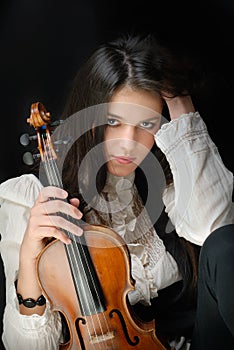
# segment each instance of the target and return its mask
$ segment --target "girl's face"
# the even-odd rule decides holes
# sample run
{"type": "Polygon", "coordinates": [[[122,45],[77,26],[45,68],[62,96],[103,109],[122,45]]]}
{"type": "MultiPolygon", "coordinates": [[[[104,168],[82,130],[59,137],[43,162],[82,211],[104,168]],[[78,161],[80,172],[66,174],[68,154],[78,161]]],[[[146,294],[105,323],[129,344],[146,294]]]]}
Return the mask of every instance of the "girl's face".
{"type": "Polygon", "coordinates": [[[107,119],[107,126],[105,131],[104,144],[105,154],[107,162],[107,168],[109,172],[117,176],[127,176],[134,171],[146,156],[154,144],[154,135],[158,130],[160,126],[162,109],[163,105],[161,97],[159,95],[139,89],[134,90],[129,87],[124,87],[114,94],[109,104],[107,119]]]}

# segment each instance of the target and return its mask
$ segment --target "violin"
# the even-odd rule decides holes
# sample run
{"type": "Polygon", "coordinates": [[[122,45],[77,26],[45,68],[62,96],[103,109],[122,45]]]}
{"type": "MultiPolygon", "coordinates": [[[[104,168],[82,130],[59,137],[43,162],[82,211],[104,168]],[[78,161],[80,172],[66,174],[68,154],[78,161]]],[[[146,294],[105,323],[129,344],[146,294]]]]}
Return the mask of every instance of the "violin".
{"type": "MultiPolygon", "coordinates": [[[[53,311],[58,311],[66,321],[69,332],[69,339],[59,345],[59,349],[80,350],[126,350],[130,349],[143,350],[167,350],[156,336],[155,327],[155,321],[144,322],[132,312],[127,296],[128,292],[134,289],[134,281],[131,276],[130,255],[126,243],[115,231],[105,226],[82,223],[83,234],[79,237],[66,232],[71,240],[71,244],[67,245],[56,239],[47,244],[40,253],[37,260],[37,271],[38,281],[44,294],[49,301],[53,311]]],[[[62,187],[62,181],[56,165],[57,156],[51,138],[49,123],[50,123],[50,114],[46,110],[42,103],[38,102],[31,105],[31,114],[27,121],[36,131],[37,138],[41,161],[44,168],[50,185],[62,187]]]]}

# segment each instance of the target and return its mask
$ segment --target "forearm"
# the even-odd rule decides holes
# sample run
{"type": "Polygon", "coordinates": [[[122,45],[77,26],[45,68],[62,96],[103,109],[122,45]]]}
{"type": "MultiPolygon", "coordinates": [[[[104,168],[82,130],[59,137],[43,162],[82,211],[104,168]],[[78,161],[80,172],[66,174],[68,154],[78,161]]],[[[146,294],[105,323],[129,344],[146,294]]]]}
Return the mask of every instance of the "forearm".
{"type": "MultiPolygon", "coordinates": [[[[23,299],[31,298],[36,301],[42,294],[42,290],[38,282],[37,274],[36,269],[36,260],[27,259],[27,257],[22,257],[20,261],[18,277],[17,284],[17,292],[21,295],[23,299]]],[[[40,306],[36,306],[32,308],[25,307],[23,304],[20,304],[20,313],[26,315],[30,315],[35,314],[42,315],[45,309],[45,305],[40,306]]]]}
{"type": "Polygon", "coordinates": [[[175,226],[177,233],[196,244],[202,245],[207,236],[216,228],[233,221],[233,205],[231,200],[233,185],[233,174],[227,169],[223,163],[216,147],[210,138],[205,125],[203,121],[198,113],[190,113],[179,118],[164,126],[155,136],[156,142],[165,154],[168,160],[173,176],[173,184],[167,188],[164,194],[164,202],[168,213],[171,220],[175,226]]]}
{"type": "MultiPolygon", "coordinates": [[[[35,312],[35,308],[29,309],[34,312],[31,315],[21,312],[17,298],[14,281],[17,276],[18,267],[17,264],[18,261],[16,248],[15,244],[13,242],[3,246],[1,252],[3,257],[6,280],[6,306],[4,311],[3,326],[4,324],[3,337],[4,344],[6,350],[14,350],[16,345],[18,350],[29,350],[33,349],[38,350],[51,349],[55,350],[58,349],[59,340],[61,336],[61,320],[58,312],[52,311],[48,302],[47,302],[45,308],[43,305],[43,313],[41,316],[39,312],[35,312]]],[[[30,279],[29,271],[21,269],[19,283],[23,297],[27,298],[27,295],[24,296],[24,291],[30,292],[29,297],[33,296],[33,287],[34,283],[30,279]],[[23,278],[21,272],[25,274],[28,278],[27,280],[23,278]],[[24,287],[24,283],[27,288],[26,290],[24,287]]],[[[36,293],[33,297],[36,298],[36,293]]]]}
{"type": "Polygon", "coordinates": [[[3,337],[4,345],[6,350],[24,350],[43,350],[48,349],[53,350],[57,350],[62,331],[61,321],[59,313],[51,310],[48,301],[43,308],[43,314],[35,313],[35,308],[32,309],[33,315],[27,315],[20,312],[14,282],[18,277],[18,290],[24,298],[30,297],[36,299],[41,293],[37,282],[35,261],[29,261],[29,246],[25,250],[25,261],[20,253],[20,248],[27,225],[31,207],[28,205],[33,203],[42,186],[33,175],[24,175],[21,177],[12,179],[0,185],[0,198],[1,202],[0,215],[0,230],[2,237],[0,244],[1,254],[3,260],[6,283],[6,305],[3,318],[3,337]]]}
{"type": "Polygon", "coordinates": [[[188,96],[178,97],[172,97],[174,98],[166,97],[164,98],[166,102],[170,116],[171,120],[179,118],[182,114],[186,114],[191,112],[195,112],[195,108],[192,101],[191,96],[187,95],[188,96]]]}

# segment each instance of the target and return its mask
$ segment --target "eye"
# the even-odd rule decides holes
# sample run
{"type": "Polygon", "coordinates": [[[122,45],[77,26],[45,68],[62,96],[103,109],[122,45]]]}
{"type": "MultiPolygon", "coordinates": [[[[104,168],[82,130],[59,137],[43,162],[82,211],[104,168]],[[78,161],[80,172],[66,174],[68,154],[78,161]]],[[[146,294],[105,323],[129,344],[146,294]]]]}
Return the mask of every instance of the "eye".
{"type": "Polygon", "coordinates": [[[120,121],[116,120],[118,119],[112,118],[107,118],[107,125],[112,126],[116,126],[120,125],[120,121]]]}
{"type": "Polygon", "coordinates": [[[138,125],[142,128],[147,129],[152,129],[154,128],[156,124],[153,122],[143,121],[138,125]]]}

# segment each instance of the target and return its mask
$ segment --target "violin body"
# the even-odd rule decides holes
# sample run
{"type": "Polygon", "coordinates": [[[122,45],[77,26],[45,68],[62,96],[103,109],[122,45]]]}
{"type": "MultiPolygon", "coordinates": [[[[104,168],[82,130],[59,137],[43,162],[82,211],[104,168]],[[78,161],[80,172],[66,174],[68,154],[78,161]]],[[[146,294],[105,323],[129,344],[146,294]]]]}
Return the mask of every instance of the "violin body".
{"type": "MultiPolygon", "coordinates": [[[[52,310],[61,312],[66,319],[70,335],[70,340],[66,343],[60,344],[59,349],[80,350],[126,350],[130,349],[145,350],[165,350],[165,348],[158,339],[155,332],[155,322],[143,322],[135,315],[131,311],[131,307],[128,302],[127,297],[127,293],[134,289],[134,282],[131,276],[130,265],[130,255],[127,246],[119,235],[111,229],[97,225],[89,225],[84,231],[85,240],[101,286],[105,305],[104,311],[85,315],[78,300],[68,260],[65,251],[65,245],[58,240],[54,240],[45,247],[39,256],[37,261],[38,279],[42,289],[50,302],[52,310]]],[[[76,276],[78,280],[80,276],[76,276]]]]}

